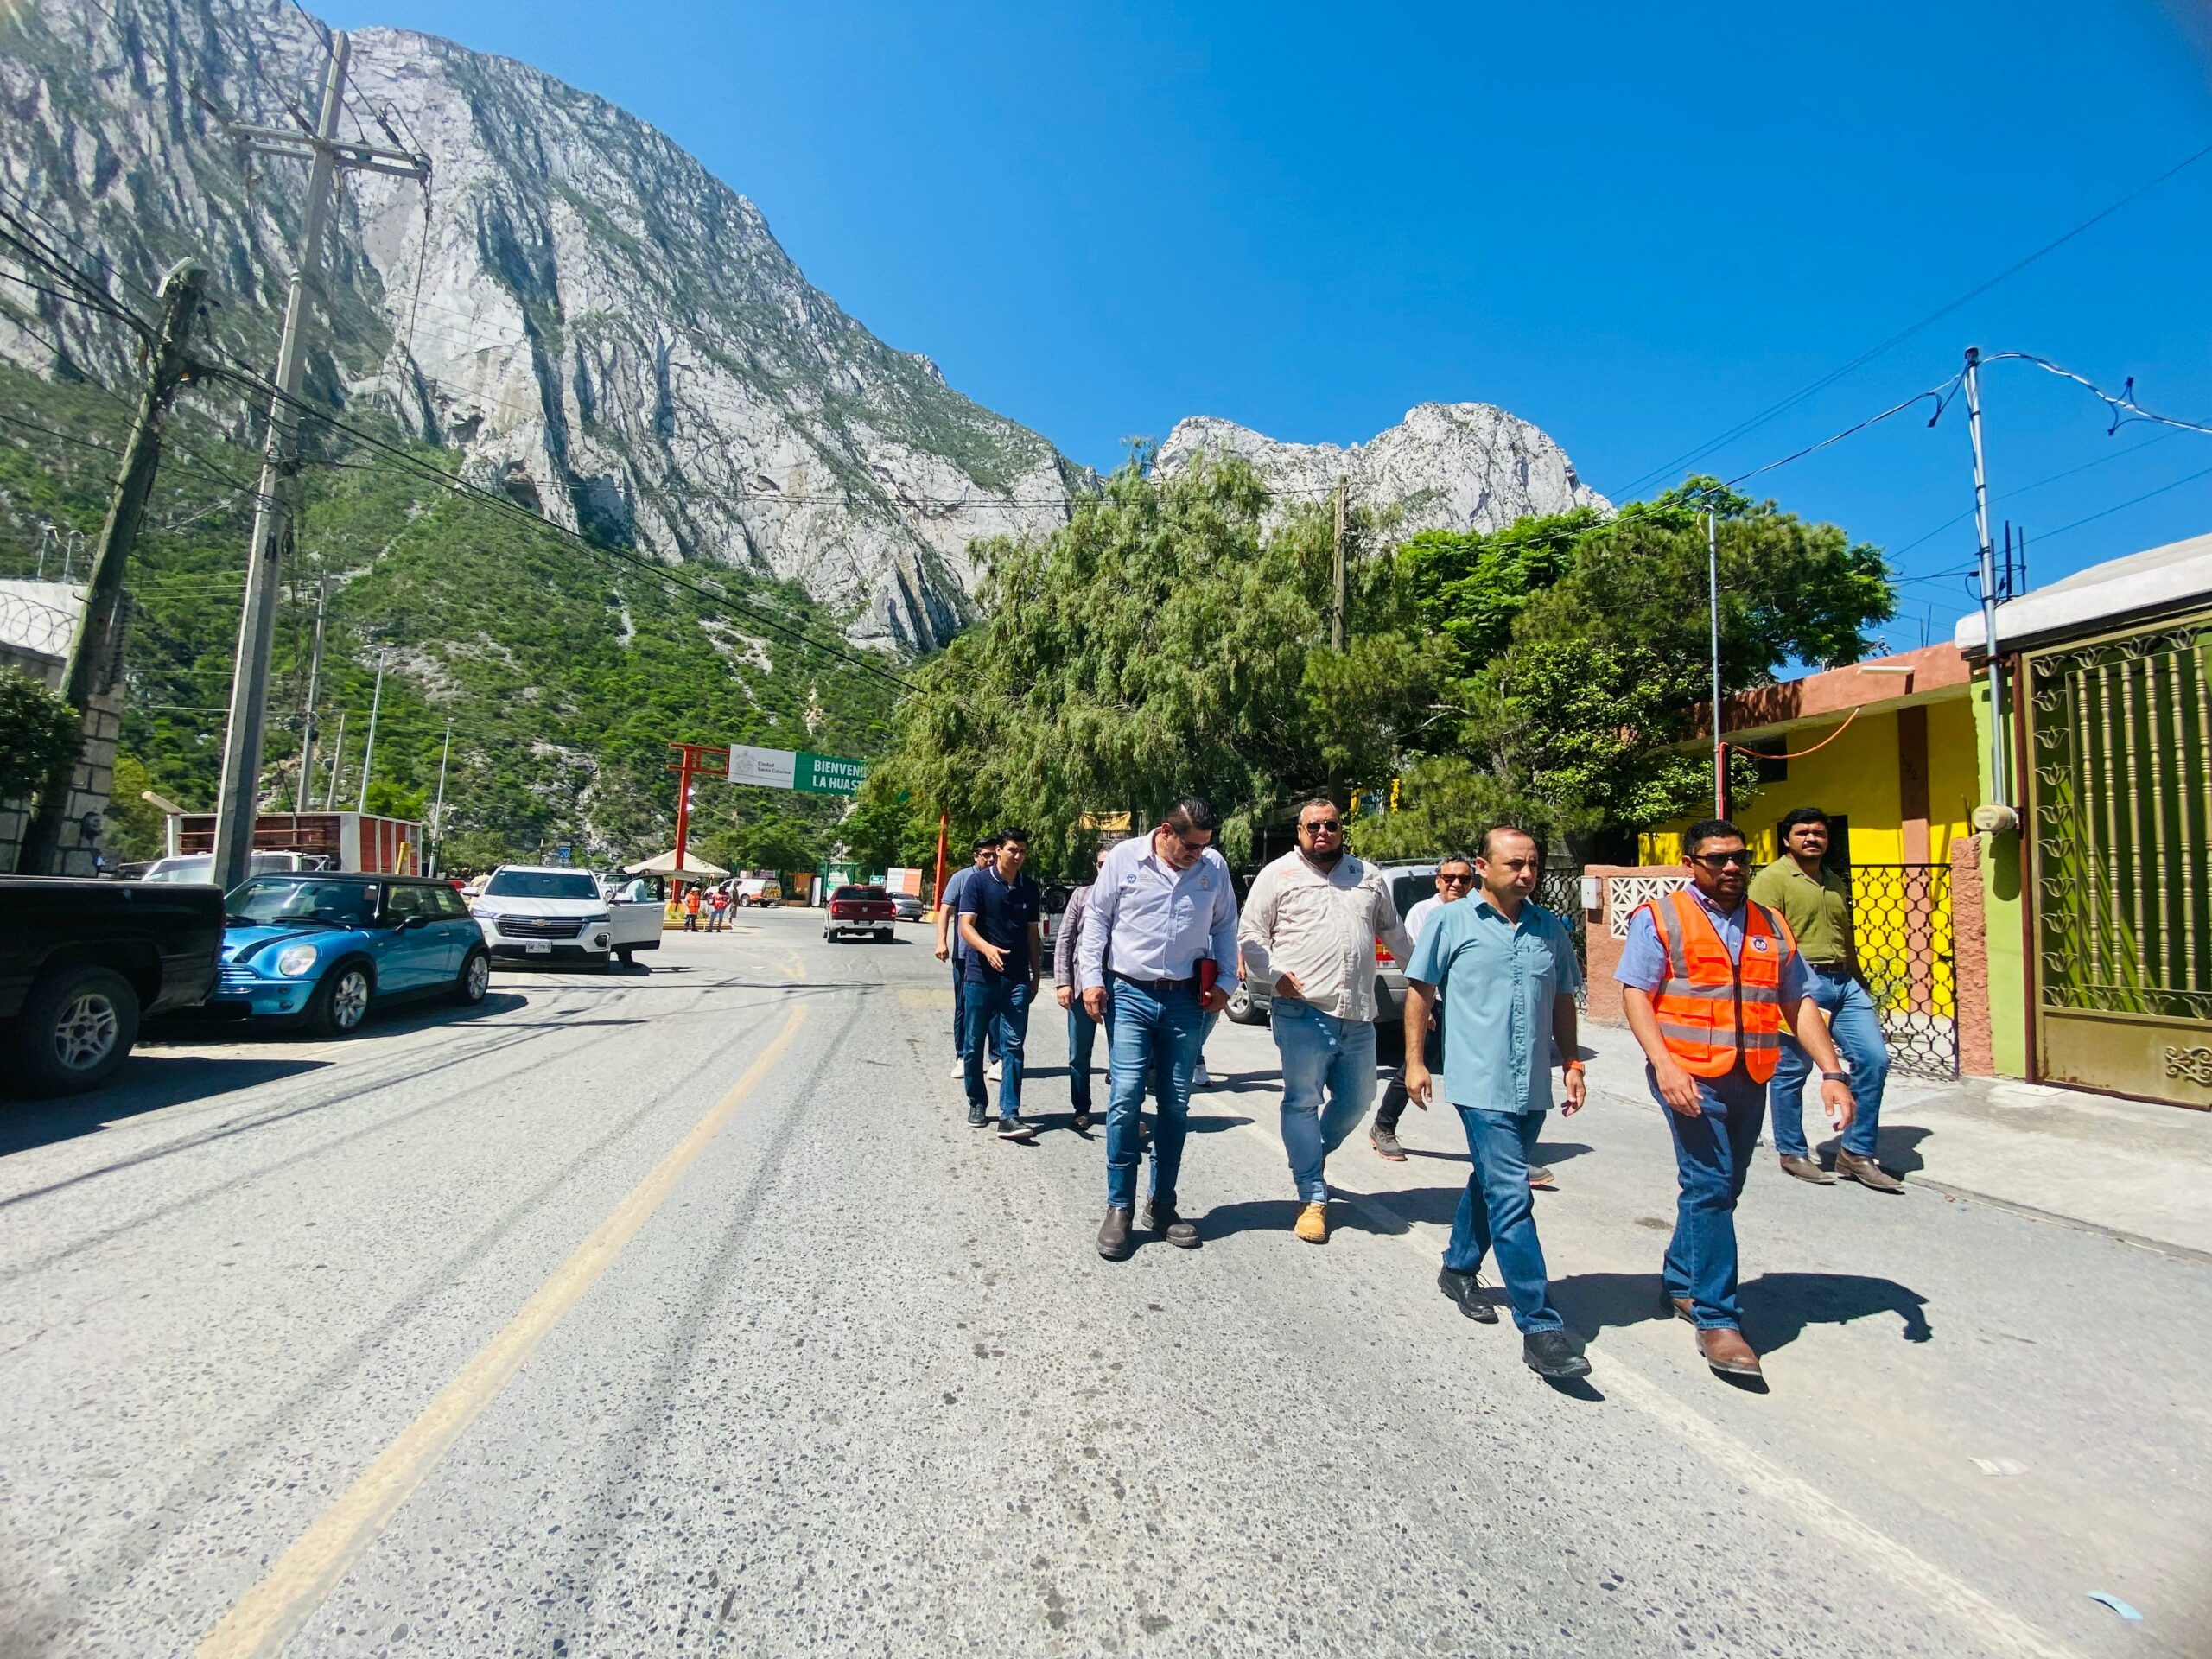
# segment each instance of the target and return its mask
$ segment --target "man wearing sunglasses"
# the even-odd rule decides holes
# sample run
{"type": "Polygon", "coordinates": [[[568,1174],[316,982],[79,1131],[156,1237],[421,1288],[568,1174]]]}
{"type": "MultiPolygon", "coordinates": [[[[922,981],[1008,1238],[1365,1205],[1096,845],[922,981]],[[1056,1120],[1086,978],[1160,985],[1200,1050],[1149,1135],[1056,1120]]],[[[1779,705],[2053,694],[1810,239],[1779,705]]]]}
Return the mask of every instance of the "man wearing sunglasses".
{"type": "Polygon", "coordinates": [[[1740,829],[1717,818],[1694,824],[1686,834],[1684,861],[1692,885],[1642,906],[1632,915],[1618,969],[1628,1023],[1647,1056],[1647,1079],[1673,1133],[1679,1181],[1677,1218],[1662,1269],[1667,1308],[1696,1327],[1700,1354],[1713,1371],[1757,1378],[1760,1359],[1741,1332],[1735,1211],[1765,1115],[1768,1083],[1777,1069],[1783,1029],[1790,1030],[1822,1072],[1822,1103],[1839,1134],[1849,1126],[1855,1107],[1848,1080],[1814,998],[1812,976],[1782,915],[1747,899],[1751,860],[1740,829]]]}
{"type": "Polygon", "coordinates": [[[1092,887],[1077,950],[1076,975],[1084,1010],[1108,1029],[1107,1213],[1097,1236],[1098,1253],[1109,1261],[1128,1256],[1141,1146],[1141,1108],[1148,1084],[1158,1107],[1147,1228],[1172,1245],[1193,1249],[1200,1243],[1196,1225],[1180,1217],[1177,1205],[1179,1165],[1187,1134],[1188,1103],[1205,1014],[1222,1008],[1238,982],[1236,902],[1225,860],[1211,845],[1219,823],[1206,802],[1190,798],[1178,803],[1152,834],[1123,841],[1109,851],[1092,887]]]}
{"type": "Polygon", "coordinates": [[[1331,800],[1319,797],[1300,805],[1297,816],[1297,848],[1262,868],[1252,884],[1238,940],[1249,970],[1274,982],[1271,1026],[1282,1065],[1281,1133],[1301,1206],[1294,1228],[1299,1239],[1319,1244],[1327,1240],[1325,1159],[1368,1115],[1376,1087],[1376,943],[1379,940],[1403,962],[1414,950],[1381,872],[1346,850],[1341,814],[1331,800]]]}
{"type": "MultiPolygon", "coordinates": [[[[1475,880],[1472,861],[1455,853],[1440,860],[1434,874],[1435,893],[1415,902],[1405,916],[1405,928],[1418,950],[1427,923],[1440,907],[1468,896],[1475,880]]],[[[1408,1103],[1405,1067],[1402,1065],[1387,1083],[1370,1130],[1370,1142],[1377,1154],[1389,1162],[1405,1162],[1407,1158],[1395,1134],[1408,1103]]],[[[1429,1071],[1440,1071],[1442,1065],[1442,1033],[1436,1020],[1431,1018],[1422,1049],[1429,1071]]]]}

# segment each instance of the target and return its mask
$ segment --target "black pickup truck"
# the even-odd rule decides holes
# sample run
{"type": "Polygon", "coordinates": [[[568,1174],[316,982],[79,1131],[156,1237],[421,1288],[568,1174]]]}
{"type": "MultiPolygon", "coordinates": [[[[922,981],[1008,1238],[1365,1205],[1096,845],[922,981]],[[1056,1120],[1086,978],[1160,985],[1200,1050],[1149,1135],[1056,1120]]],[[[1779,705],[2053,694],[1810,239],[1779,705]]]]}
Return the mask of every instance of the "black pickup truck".
{"type": "Polygon", "coordinates": [[[99,1086],[119,1068],[135,1042],[141,1017],[197,1004],[213,988],[225,924],[224,895],[216,887],[10,876],[0,879],[0,1054],[8,1066],[0,1090],[37,1096],[73,1093],[99,1086]]]}

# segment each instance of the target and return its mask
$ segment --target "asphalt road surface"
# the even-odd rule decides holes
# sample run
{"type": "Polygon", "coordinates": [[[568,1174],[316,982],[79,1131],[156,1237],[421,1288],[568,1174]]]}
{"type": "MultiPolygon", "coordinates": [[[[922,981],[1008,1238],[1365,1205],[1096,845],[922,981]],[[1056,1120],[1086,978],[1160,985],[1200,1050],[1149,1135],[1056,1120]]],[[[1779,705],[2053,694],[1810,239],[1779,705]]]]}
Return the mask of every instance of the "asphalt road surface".
{"type": "Polygon", "coordinates": [[[1433,1287],[1438,1248],[1465,1168],[1451,1117],[1411,1115],[1408,1164],[1382,1165],[1357,1138],[1331,1166],[1348,1199],[1325,1248],[1296,1241],[1268,1033],[1224,1026],[1184,1176],[1205,1247],[1099,1260],[1103,1142],[1068,1128],[1061,1015],[1035,1020],[1031,1147],[969,1129],[950,1066],[948,986],[920,925],[888,944],[823,945],[811,912],[755,915],[728,937],[670,938],[648,973],[499,973],[485,1007],[384,1015],[353,1042],[160,1040],[101,1099],[0,1115],[0,1655],[969,1654],[2153,1655],[2212,1653],[2212,1265],[1942,1196],[1802,1187],[1762,1160],[1744,1211],[1749,1334],[1770,1356],[1764,1395],[1714,1379],[1656,1301],[1673,1176],[1654,1108],[1607,1096],[1546,1137],[1560,1185],[1538,1208],[1563,1310],[1594,1341],[1588,1386],[1554,1389],[1522,1369],[1512,1326],[1468,1321],[1433,1287]]]}

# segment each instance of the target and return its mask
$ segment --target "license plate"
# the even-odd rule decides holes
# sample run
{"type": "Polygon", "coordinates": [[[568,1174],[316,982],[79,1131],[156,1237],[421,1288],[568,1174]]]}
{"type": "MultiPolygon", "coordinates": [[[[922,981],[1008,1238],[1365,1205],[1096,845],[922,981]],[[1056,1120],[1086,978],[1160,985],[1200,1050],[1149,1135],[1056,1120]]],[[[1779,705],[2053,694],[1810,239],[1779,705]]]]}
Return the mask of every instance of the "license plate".
{"type": "Polygon", "coordinates": [[[527,954],[550,954],[552,948],[550,944],[541,943],[526,943],[524,947],[527,954]]]}

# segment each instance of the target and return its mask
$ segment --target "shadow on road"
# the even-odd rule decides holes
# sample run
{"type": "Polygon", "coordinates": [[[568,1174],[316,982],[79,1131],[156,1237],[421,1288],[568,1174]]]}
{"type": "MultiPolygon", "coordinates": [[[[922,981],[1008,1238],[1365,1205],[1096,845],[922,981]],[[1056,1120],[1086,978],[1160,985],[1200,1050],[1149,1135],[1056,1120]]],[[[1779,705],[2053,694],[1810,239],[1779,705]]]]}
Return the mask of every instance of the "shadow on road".
{"type": "MultiPolygon", "coordinates": [[[[1211,1240],[1249,1231],[1280,1232],[1287,1239],[1303,1205],[1294,1198],[1239,1201],[1214,1207],[1199,1222],[1202,1236],[1211,1240]]],[[[1362,1205],[1342,1204],[1330,1206],[1330,1224],[1332,1232],[1356,1231],[1381,1236],[1396,1236],[1408,1230],[1402,1226],[1392,1225],[1362,1205]]]]}
{"type": "Polygon", "coordinates": [[[142,1050],[134,1052],[113,1084],[86,1096],[55,1101],[9,1102],[0,1114],[0,1156],[75,1138],[136,1116],[246,1089],[327,1067],[327,1060],[232,1058],[149,1054],[142,1050]]]}
{"type": "MultiPolygon", "coordinates": [[[[1878,1130],[1876,1160],[1883,1167],[1899,1173],[1918,1172],[1925,1167],[1925,1160],[1918,1148],[1934,1131],[1913,1125],[1885,1125],[1878,1130]]],[[[1833,1166],[1834,1151],[1840,1141],[1833,1140],[1819,1149],[1825,1156],[1822,1161],[1833,1166]]]]}
{"type": "MultiPolygon", "coordinates": [[[[1925,1299],[1894,1281],[1865,1275],[1798,1272],[1765,1273],[1740,1286],[1745,1335],[1764,1354],[1788,1346],[1810,1325],[1840,1325],[1891,1313],[1904,1321],[1903,1339],[1916,1343],[1932,1340],[1932,1331],[1924,1316],[1925,1299]]],[[[1643,1274],[1598,1273],[1571,1275],[1552,1281],[1552,1298],[1572,1329],[1591,1339],[1607,1328],[1627,1327],[1675,1317],[1663,1304],[1661,1276],[1656,1271],[1643,1274]]]]}

